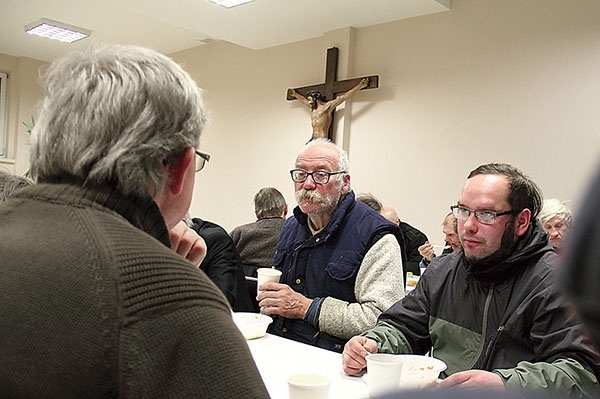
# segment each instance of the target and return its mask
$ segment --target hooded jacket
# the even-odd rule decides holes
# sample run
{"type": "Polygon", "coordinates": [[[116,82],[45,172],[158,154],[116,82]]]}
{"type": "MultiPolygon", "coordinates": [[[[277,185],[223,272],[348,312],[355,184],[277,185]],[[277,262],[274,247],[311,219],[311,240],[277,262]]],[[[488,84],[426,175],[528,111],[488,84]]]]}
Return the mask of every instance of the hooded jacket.
{"type": "Polygon", "coordinates": [[[524,391],[547,389],[563,394],[578,396],[598,393],[599,389],[597,377],[600,373],[598,354],[582,331],[580,322],[574,319],[567,303],[557,286],[555,266],[558,260],[541,226],[536,222],[518,242],[512,255],[500,264],[489,266],[511,271],[500,281],[493,283],[478,280],[468,275],[462,251],[434,259],[421,278],[416,289],[381,315],[375,328],[362,334],[377,341],[379,352],[424,354],[433,349],[434,356],[448,363],[447,375],[470,369],[493,371],[501,376],[507,390],[524,391]]]}

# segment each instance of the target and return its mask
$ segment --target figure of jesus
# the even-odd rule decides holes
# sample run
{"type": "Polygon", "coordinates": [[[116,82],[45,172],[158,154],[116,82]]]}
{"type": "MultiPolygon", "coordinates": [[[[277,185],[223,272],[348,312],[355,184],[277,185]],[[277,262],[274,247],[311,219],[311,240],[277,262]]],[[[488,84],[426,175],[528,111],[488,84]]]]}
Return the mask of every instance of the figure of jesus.
{"type": "Polygon", "coordinates": [[[363,78],[357,85],[341,95],[328,101],[322,93],[316,90],[308,92],[305,97],[296,92],[294,89],[289,89],[289,94],[311,109],[312,138],[328,138],[329,127],[332,121],[332,114],[336,107],[344,102],[358,91],[368,86],[369,82],[369,78],[363,78]]]}

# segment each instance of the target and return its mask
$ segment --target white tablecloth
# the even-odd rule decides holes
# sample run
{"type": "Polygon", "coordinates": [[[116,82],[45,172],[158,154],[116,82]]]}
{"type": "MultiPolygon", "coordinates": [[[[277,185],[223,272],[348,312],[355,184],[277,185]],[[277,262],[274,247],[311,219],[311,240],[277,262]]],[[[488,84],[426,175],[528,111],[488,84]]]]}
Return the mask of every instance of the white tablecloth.
{"type": "Polygon", "coordinates": [[[310,372],[328,375],[332,379],[329,393],[329,399],[363,399],[368,398],[368,387],[361,377],[352,377],[345,375],[342,369],[341,354],[297,342],[273,335],[268,334],[263,337],[247,341],[255,362],[272,399],[288,399],[288,388],[286,380],[289,375],[297,373],[310,372]]]}

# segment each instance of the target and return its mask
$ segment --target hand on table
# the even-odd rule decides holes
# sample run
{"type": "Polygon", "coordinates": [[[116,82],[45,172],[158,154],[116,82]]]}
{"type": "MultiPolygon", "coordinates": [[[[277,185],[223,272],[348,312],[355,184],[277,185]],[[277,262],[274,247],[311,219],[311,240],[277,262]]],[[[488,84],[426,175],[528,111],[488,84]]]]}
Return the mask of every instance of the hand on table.
{"type": "Polygon", "coordinates": [[[487,389],[504,391],[505,389],[504,384],[500,376],[495,373],[482,370],[468,370],[466,371],[458,372],[448,377],[439,383],[439,387],[444,388],[479,389],[487,389]]]}
{"type": "Polygon", "coordinates": [[[301,294],[291,289],[289,285],[271,282],[261,284],[259,288],[261,291],[257,298],[262,313],[269,315],[278,315],[292,319],[303,319],[312,301],[301,294]]]}
{"type": "Polygon", "coordinates": [[[375,341],[361,336],[355,336],[348,341],[345,346],[342,354],[343,368],[344,372],[349,375],[355,375],[361,372],[366,366],[366,360],[365,358],[368,354],[377,352],[377,345],[375,341]]]}
{"type": "Polygon", "coordinates": [[[418,247],[418,250],[421,256],[423,256],[429,263],[435,257],[435,253],[432,244],[430,244],[428,240],[427,242],[426,242],[422,245],[418,247]]]}
{"type": "Polygon", "coordinates": [[[198,267],[202,262],[207,252],[206,244],[202,238],[182,220],[177,225],[172,228],[169,232],[172,250],[184,257],[193,264],[198,267]]]}

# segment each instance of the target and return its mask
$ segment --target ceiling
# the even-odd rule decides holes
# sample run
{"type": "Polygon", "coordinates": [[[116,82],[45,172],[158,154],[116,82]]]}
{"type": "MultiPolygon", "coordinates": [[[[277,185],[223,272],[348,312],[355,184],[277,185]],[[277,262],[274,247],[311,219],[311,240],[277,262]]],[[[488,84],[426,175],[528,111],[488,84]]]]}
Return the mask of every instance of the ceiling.
{"type": "Polygon", "coordinates": [[[223,40],[248,48],[257,50],[322,36],[326,32],[348,27],[360,28],[407,18],[449,10],[451,0],[255,0],[251,3],[228,9],[211,3],[207,0],[0,0],[0,53],[49,61],[72,49],[85,47],[94,41],[106,42],[129,43],[150,47],[166,54],[202,45],[208,42],[223,40]],[[24,26],[42,18],[46,18],[81,27],[93,31],[89,38],[70,44],[29,35],[24,32],[24,26]]]}

